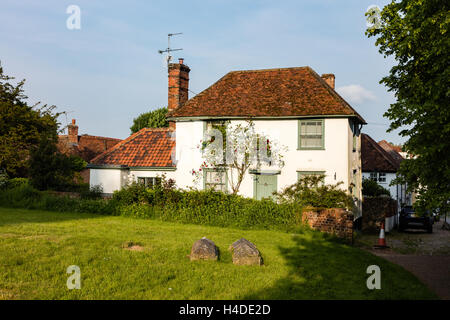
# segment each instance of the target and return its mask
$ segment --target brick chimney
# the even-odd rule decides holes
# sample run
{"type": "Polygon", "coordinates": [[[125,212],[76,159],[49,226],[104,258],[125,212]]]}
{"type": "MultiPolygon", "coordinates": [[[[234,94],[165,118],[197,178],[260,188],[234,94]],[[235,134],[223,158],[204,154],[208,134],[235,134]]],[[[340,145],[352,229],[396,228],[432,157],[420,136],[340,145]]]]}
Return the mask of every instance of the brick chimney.
{"type": "MultiPolygon", "coordinates": [[[[170,63],[168,69],[168,110],[169,112],[173,111],[185,103],[188,99],[189,77],[190,68],[184,64],[184,59],[180,58],[178,63],[170,63]]],[[[169,127],[175,129],[175,124],[174,120],[169,122],[169,127]]]]}
{"type": "Polygon", "coordinates": [[[68,135],[69,143],[74,144],[78,144],[78,127],[76,124],[76,120],[72,118],[72,122],[69,126],[68,124],[68,135]]]}
{"type": "Polygon", "coordinates": [[[335,75],[333,74],[322,74],[322,79],[324,79],[329,86],[334,89],[335,87],[335,75]]]}

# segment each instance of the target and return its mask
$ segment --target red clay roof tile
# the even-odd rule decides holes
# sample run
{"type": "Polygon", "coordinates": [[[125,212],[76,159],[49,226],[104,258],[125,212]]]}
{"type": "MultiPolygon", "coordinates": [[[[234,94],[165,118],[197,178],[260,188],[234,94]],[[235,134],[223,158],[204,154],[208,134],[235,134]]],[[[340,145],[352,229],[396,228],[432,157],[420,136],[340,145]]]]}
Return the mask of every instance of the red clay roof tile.
{"type": "Polygon", "coordinates": [[[175,149],[175,138],[171,135],[173,131],[168,128],[144,128],[129,137],[116,145],[114,147],[91,160],[91,164],[104,165],[122,165],[130,167],[175,167],[172,160],[172,154],[175,149]]]}
{"type": "Polygon", "coordinates": [[[364,119],[333,89],[315,72],[309,67],[237,71],[230,72],[199,94],[189,100],[182,106],[169,113],[168,117],[198,117],[202,116],[213,117],[261,117],[305,116],[326,115],[339,115],[355,117],[365,124],[364,119]]]}
{"type": "Polygon", "coordinates": [[[361,141],[361,149],[362,171],[365,172],[396,172],[400,165],[400,161],[392,157],[388,152],[369,136],[366,134],[362,134],[361,141]]]}
{"type": "Polygon", "coordinates": [[[70,143],[68,135],[59,135],[58,140],[58,147],[59,151],[63,153],[72,155],[76,155],[80,157],[84,160],[88,162],[95,157],[102,153],[111,148],[122,140],[113,138],[95,136],[87,135],[80,135],[77,137],[78,141],[77,144],[70,143]]]}

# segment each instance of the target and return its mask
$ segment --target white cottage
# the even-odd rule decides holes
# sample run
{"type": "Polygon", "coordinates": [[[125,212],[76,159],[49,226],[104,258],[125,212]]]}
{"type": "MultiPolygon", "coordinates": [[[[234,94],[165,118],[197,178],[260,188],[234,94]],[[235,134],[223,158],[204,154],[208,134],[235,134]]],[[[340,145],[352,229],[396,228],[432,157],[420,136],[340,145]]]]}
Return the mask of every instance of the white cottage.
{"type": "Polygon", "coordinates": [[[178,187],[214,188],[229,191],[227,172],[220,168],[210,168],[203,176],[203,181],[195,183],[191,171],[201,166],[203,159],[198,146],[209,123],[227,120],[233,125],[251,119],[257,131],[274,137],[287,148],[284,157],[285,164],[283,168],[267,167],[249,170],[242,182],[239,193],[244,196],[259,199],[294,183],[301,175],[325,174],[325,183],[333,184],[342,181],[341,187],[354,197],[359,209],[355,218],[360,215],[362,171],[361,166],[361,128],[366,122],[334,89],[335,76],[331,74],[319,75],[309,67],[238,71],[230,72],[199,94],[188,100],[189,69],[180,58],[179,63],[169,64],[169,89],[168,102],[170,129],[143,129],[93,160],[91,164],[91,185],[102,185],[105,193],[111,193],[134,179],[147,184],[158,183],[157,178],[164,173],[175,180],[178,187]]]}
{"type": "Polygon", "coordinates": [[[363,178],[375,181],[390,192],[390,196],[397,201],[398,212],[404,205],[412,205],[412,194],[407,191],[407,184],[391,184],[397,175],[397,172],[403,159],[402,155],[396,150],[396,148],[386,141],[383,140],[378,143],[366,134],[361,134],[362,138],[361,142],[362,146],[362,164],[363,178]]]}

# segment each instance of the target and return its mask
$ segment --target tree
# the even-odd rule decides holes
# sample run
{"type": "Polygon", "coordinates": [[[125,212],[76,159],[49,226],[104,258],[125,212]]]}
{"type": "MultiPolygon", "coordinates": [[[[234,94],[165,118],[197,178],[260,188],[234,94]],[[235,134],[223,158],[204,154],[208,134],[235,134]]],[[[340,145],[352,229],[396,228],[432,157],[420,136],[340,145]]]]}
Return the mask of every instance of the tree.
{"type": "Polygon", "coordinates": [[[25,100],[27,98],[24,94],[23,88],[25,80],[20,81],[17,85],[10,83],[15,78],[4,75],[3,70],[0,64],[0,170],[4,171],[10,178],[19,177],[24,177],[28,175],[28,163],[31,146],[39,144],[40,136],[45,132],[56,131],[58,127],[56,119],[58,115],[52,114],[52,108],[46,105],[40,106],[37,104],[33,106],[28,106],[25,100]]]}
{"type": "Polygon", "coordinates": [[[82,170],[86,164],[80,157],[67,156],[59,152],[57,148],[59,124],[57,120],[59,113],[54,113],[55,106],[36,104],[32,106],[27,106],[23,88],[25,80],[21,81],[16,85],[10,83],[14,78],[3,74],[3,70],[0,65],[0,171],[6,174],[9,178],[20,177],[30,177],[30,182],[40,189],[56,188],[73,183],[74,173],[82,170]]]}
{"type": "Polygon", "coordinates": [[[77,156],[68,156],[59,152],[57,146],[58,136],[52,132],[42,135],[39,144],[31,148],[30,163],[30,181],[33,186],[41,190],[46,190],[50,189],[57,190],[65,190],[74,184],[74,177],[76,172],[79,172],[85,168],[87,163],[84,160],[77,156]]]}
{"type": "Polygon", "coordinates": [[[410,154],[411,158],[404,160],[398,172],[397,181],[408,184],[410,191],[418,192],[416,208],[419,212],[428,209],[440,207],[443,211],[448,211],[450,195],[450,114],[448,109],[450,81],[450,65],[447,60],[450,47],[449,26],[450,22],[449,3],[441,0],[404,0],[399,2],[393,1],[384,7],[380,15],[380,24],[366,30],[367,37],[376,37],[375,45],[379,47],[379,52],[385,56],[393,56],[396,61],[389,74],[381,79],[380,83],[385,85],[396,95],[396,102],[391,104],[384,116],[391,120],[389,131],[401,128],[400,135],[409,138],[404,145],[404,151],[410,154]]]}
{"type": "Polygon", "coordinates": [[[380,196],[385,195],[390,197],[391,195],[389,190],[381,186],[375,181],[371,179],[369,179],[363,178],[362,185],[362,194],[365,196],[371,196],[376,197],[380,196]]]}
{"type": "Polygon", "coordinates": [[[168,120],[167,122],[166,116],[168,111],[167,107],[163,107],[152,111],[140,114],[137,118],[133,119],[133,124],[130,128],[131,132],[135,133],[144,128],[157,128],[168,127],[169,125],[168,120]]]}
{"type": "Polygon", "coordinates": [[[227,171],[228,177],[228,184],[231,188],[233,194],[237,194],[244,178],[251,166],[258,170],[262,165],[275,166],[281,169],[284,165],[282,152],[288,149],[262,133],[256,133],[253,121],[247,121],[246,125],[239,124],[233,125],[229,122],[215,122],[205,133],[205,139],[201,141],[198,147],[202,153],[203,162],[198,170],[192,170],[195,184],[203,175],[203,171],[208,168],[222,168],[227,171]]]}

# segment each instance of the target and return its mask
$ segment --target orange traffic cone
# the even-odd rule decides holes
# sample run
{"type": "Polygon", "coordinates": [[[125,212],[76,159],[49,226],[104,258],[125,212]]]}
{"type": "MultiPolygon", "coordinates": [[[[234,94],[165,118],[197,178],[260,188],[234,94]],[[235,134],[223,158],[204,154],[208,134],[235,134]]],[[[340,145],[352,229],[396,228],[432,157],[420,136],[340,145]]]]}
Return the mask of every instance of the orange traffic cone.
{"type": "Polygon", "coordinates": [[[389,248],[386,243],[385,236],[385,232],[384,227],[385,229],[384,222],[382,222],[381,225],[379,237],[378,242],[378,244],[374,245],[374,248],[378,248],[381,249],[385,248],[389,248]]]}

